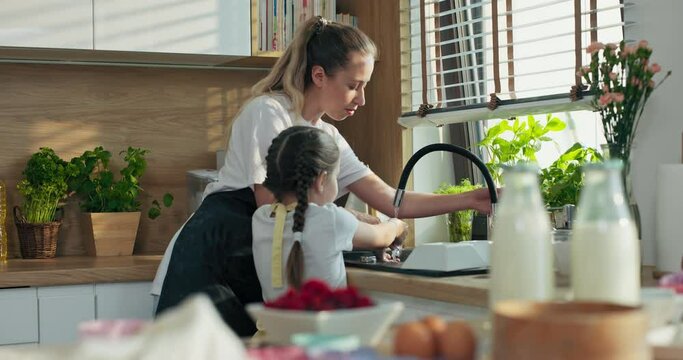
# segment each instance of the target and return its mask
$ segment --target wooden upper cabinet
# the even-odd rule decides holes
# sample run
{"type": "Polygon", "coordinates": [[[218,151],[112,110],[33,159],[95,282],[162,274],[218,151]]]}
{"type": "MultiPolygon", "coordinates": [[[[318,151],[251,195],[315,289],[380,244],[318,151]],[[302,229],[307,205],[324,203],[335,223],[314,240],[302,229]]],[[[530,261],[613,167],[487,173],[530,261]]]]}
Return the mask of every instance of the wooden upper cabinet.
{"type": "Polygon", "coordinates": [[[220,0],[93,0],[94,12],[94,50],[111,50],[195,54],[251,56],[251,31],[250,2],[246,0],[225,1],[220,0]]]}
{"type": "Polygon", "coordinates": [[[0,46],[43,48],[81,49],[93,49],[92,0],[1,0],[0,5],[0,46]]]}

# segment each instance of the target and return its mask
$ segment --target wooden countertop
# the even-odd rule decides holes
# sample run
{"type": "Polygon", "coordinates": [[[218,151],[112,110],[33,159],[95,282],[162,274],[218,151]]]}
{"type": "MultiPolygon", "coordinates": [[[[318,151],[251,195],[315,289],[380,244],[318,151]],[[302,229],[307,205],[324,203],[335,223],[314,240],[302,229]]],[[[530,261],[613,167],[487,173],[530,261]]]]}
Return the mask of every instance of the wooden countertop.
{"type": "MultiPolygon", "coordinates": [[[[95,257],[83,256],[58,257],[53,259],[11,259],[4,263],[0,263],[0,288],[38,286],[70,285],[91,283],[149,281],[153,280],[162,255],[135,255],[130,256],[95,257]]],[[[438,278],[392,273],[347,267],[348,282],[361,290],[383,292],[480,307],[487,308],[489,278],[487,274],[438,278]]],[[[652,268],[645,266],[643,270],[642,282],[644,286],[653,286],[652,268]]],[[[557,277],[557,283],[561,288],[566,286],[567,282],[566,278],[557,277]]]]}
{"type": "Polygon", "coordinates": [[[86,256],[77,256],[57,257],[53,259],[11,259],[4,263],[0,263],[0,288],[36,286],[70,285],[91,283],[149,281],[153,280],[162,257],[161,255],[136,255],[131,256],[94,257],[86,256]]]}
{"type": "Polygon", "coordinates": [[[361,290],[370,291],[376,291],[411,296],[434,300],[481,307],[487,307],[488,297],[488,285],[489,279],[488,275],[474,275],[440,278],[401,274],[354,268],[347,267],[347,279],[349,283],[361,290]]]}
{"type": "MultiPolygon", "coordinates": [[[[370,291],[376,291],[417,297],[427,299],[480,307],[484,308],[488,306],[488,294],[489,274],[437,278],[393,273],[347,267],[347,281],[361,290],[370,291]]],[[[641,274],[641,283],[643,287],[657,286],[655,269],[651,266],[643,266],[641,274]]],[[[562,299],[567,293],[569,282],[567,277],[558,275],[556,279],[557,291],[555,295],[562,299]]]]}

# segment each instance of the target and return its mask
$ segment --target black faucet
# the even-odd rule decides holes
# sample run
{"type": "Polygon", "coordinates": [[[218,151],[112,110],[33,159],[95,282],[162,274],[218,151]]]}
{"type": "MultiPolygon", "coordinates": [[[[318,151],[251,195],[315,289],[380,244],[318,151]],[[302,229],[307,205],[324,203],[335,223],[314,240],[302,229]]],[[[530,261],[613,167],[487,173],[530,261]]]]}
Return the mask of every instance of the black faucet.
{"type": "Polygon", "coordinates": [[[427,154],[436,151],[444,151],[458,154],[467,158],[473,162],[481,171],[488,188],[492,205],[492,214],[493,216],[494,207],[498,200],[495,184],[488,169],[481,159],[465,148],[456,145],[441,143],[437,143],[428,145],[419,150],[409,159],[404,168],[400,178],[393,204],[397,210],[400,206],[402,201],[409,175],[417,161],[427,154]]]}

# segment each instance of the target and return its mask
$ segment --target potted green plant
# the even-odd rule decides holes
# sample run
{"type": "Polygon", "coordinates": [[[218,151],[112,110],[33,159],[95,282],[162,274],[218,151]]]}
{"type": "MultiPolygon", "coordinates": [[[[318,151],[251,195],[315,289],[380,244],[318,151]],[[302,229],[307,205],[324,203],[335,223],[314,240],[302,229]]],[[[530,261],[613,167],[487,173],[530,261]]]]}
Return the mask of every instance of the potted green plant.
{"type": "Polygon", "coordinates": [[[580,168],[587,163],[602,161],[602,157],[597,150],[589,147],[584,147],[581,143],[576,143],[561,155],[549,166],[541,170],[540,178],[542,195],[546,206],[550,208],[555,207],[560,207],[568,204],[575,205],[578,203],[579,191],[583,185],[583,177],[580,168]]]}
{"type": "Polygon", "coordinates": [[[535,153],[539,151],[543,143],[553,141],[546,135],[550,132],[556,132],[564,130],[567,125],[560,119],[548,113],[545,124],[537,120],[532,116],[528,116],[524,122],[517,118],[509,120],[503,120],[488,129],[484,138],[478,144],[487,153],[489,160],[486,164],[494,180],[500,184],[502,175],[502,165],[513,165],[521,161],[537,163],[535,153]]]}
{"type": "MultiPolygon", "coordinates": [[[[140,178],[145,172],[147,165],[145,157],[149,150],[131,147],[124,151],[120,152],[126,165],[119,171],[120,175],[118,181],[114,177],[114,172],[108,168],[112,154],[101,146],[91,150],[85,151],[81,156],[73,158],[69,163],[76,169],[78,175],[70,181],[69,188],[79,197],[81,208],[84,212],[84,223],[86,249],[89,254],[99,256],[128,255],[132,254],[140,218],[141,202],[138,197],[143,190],[140,186],[140,178]]],[[[148,213],[149,218],[154,219],[161,214],[161,203],[154,199],[148,213]]],[[[172,194],[166,193],[163,197],[162,203],[166,207],[171,207],[173,200],[172,194]]]]}
{"type": "Polygon", "coordinates": [[[24,199],[23,206],[14,208],[15,222],[17,227],[22,257],[27,258],[50,258],[55,257],[58,233],[62,221],[56,215],[61,200],[67,196],[68,182],[76,175],[77,171],[74,166],[61,159],[51,148],[43,147],[38,152],[34,153],[28,161],[22,174],[22,178],[16,187],[24,199]]]}
{"type": "MultiPolygon", "coordinates": [[[[472,221],[474,210],[464,210],[449,213],[447,216],[447,222],[450,242],[458,242],[472,239],[472,221]]],[[[474,185],[467,179],[463,179],[459,184],[455,185],[444,183],[434,192],[437,194],[455,194],[467,192],[482,187],[479,185],[474,185]]]]}

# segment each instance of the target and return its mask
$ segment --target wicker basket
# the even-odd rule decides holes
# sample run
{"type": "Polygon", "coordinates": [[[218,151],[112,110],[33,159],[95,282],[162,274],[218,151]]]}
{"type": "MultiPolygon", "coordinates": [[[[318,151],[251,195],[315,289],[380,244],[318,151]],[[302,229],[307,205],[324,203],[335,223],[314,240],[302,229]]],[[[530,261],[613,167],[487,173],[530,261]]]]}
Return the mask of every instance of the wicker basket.
{"type": "Polygon", "coordinates": [[[61,219],[48,223],[35,224],[26,222],[25,217],[22,215],[19,206],[14,206],[14,217],[19,239],[21,254],[24,259],[34,259],[55,258],[57,243],[59,229],[61,225],[61,219]]]}

